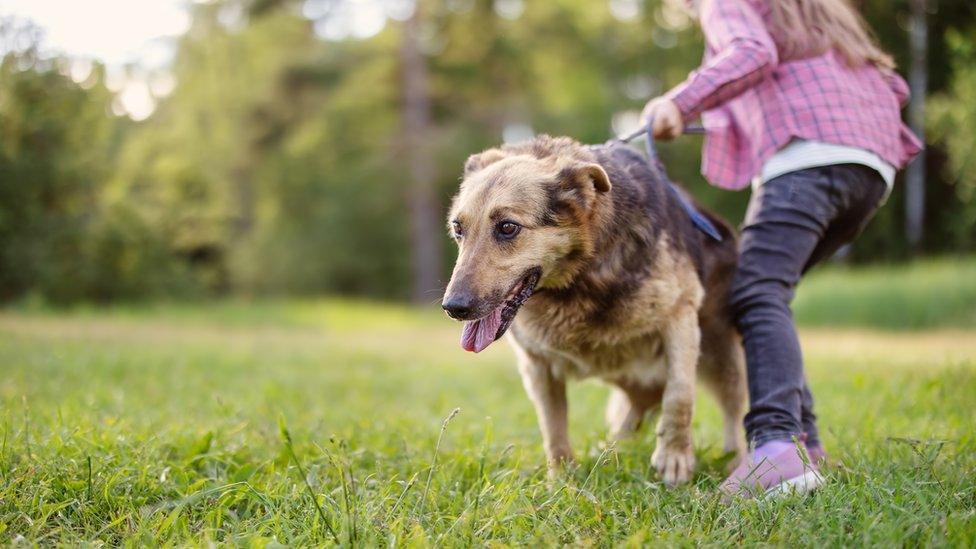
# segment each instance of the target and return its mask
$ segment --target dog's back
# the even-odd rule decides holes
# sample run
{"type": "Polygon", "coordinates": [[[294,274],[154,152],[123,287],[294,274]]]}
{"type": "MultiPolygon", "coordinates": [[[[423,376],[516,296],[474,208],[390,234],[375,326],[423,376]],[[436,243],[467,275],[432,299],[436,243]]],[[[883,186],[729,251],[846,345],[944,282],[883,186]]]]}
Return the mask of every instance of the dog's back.
{"type": "Polygon", "coordinates": [[[628,195],[641,197],[639,206],[646,214],[646,221],[665,231],[681,245],[693,260],[704,285],[709,288],[708,280],[717,271],[718,276],[729,275],[734,271],[737,259],[736,233],[727,221],[698,204],[692,196],[681,187],[675,185],[672,190],[682,194],[693,207],[710,221],[722,237],[722,241],[717,241],[695,226],[688,214],[671,193],[669,186],[674,184],[666,180],[664,174],[652,168],[646,158],[632,147],[616,142],[611,142],[605,145],[591,147],[604,167],[620,176],[616,181],[611,174],[615,188],[642,187],[654,190],[645,194],[633,193],[628,195]]]}

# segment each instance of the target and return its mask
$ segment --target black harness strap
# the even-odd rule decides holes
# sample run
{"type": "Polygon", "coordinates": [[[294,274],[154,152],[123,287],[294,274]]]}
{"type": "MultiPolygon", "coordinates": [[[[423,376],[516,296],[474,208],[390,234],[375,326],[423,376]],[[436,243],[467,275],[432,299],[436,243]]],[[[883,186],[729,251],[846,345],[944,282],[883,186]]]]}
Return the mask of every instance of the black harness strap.
{"type": "MultiPolygon", "coordinates": [[[[712,222],[698,211],[691,202],[668,177],[664,166],[660,159],[656,149],[652,131],[653,119],[650,119],[646,126],[626,136],[616,139],[620,142],[627,143],[645,135],[645,147],[648,164],[652,170],[657,172],[677,199],[690,218],[696,228],[703,232],[713,239],[719,242],[723,241],[723,237],[712,222]]],[[[703,127],[697,125],[686,127],[684,134],[701,134],[705,131],[703,127]]]]}

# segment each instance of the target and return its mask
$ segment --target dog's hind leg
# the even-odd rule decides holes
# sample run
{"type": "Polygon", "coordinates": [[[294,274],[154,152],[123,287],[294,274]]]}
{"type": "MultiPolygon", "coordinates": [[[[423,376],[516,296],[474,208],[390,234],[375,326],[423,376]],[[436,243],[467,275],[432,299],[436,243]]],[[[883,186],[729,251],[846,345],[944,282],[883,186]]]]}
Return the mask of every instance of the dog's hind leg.
{"type": "Polygon", "coordinates": [[[645,410],[635,403],[629,394],[619,387],[613,387],[606,408],[606,420],[608,425],[610,438],[614,440],[622,440],[629,437],[639,429],[644,418],[645,410]]]}
{"type": "Polygon", "coordinates": [[[743,420],[747,399],[747,391],[744,355],[740,340],[733,328],[729,327],[716,333],[704,333],[702,364],[700,370],[704,383],[715,397],[723,414],[724,428],[724,452],[736,454],[729,466],[733,469],[746,455],[746,444],[743,429],[743,420]]]}
{"type": "Polygon", "coordinates": [[[649,410],[659,407],[663,393],[663,386],[659,384],[648,386],[638,386],[630,384],[620,384],[613,387],[606,408],[606,419],[609,429],[610,437],[615,440],[621,440],[627,438],[640,429],[649,410]]]}
{"type": "Polygon", "coordinates": [[[565,380],[556,376],[551,365],[544,359],[515,346],[518,359],[518,366],[525,389],[536,410],[539,424],[542,433],[545,451],[551,476],[563,465],[574,460],[568,434],[568,407],[565,380]]]}

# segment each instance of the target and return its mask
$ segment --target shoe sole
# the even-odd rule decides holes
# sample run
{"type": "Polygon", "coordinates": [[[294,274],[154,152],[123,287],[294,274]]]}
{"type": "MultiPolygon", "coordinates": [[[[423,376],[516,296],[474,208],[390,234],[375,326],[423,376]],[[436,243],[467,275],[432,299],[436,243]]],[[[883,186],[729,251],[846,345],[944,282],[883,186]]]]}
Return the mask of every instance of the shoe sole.
{"type": "Polygon", "coordinates": [[[764,494],[770,496],[779,497],[792,494],[806,494],[815,490],[825,483],[823,476],[814,470],[809,470],[802,475],[786,480],[777,485],[770,488],[764,494]]]}

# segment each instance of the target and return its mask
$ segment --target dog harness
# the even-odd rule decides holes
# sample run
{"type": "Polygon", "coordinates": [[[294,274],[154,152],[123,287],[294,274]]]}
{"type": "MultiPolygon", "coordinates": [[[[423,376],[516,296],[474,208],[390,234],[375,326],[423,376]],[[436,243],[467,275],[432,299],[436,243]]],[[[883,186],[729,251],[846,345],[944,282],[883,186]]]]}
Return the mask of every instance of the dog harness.
{"type": "MultiPolygon", "coordinates": [[[[699,212],[692,202],[678,188],[668,177],[664,166],[656,150],[652,128],[654,120],[650,119],[646,126],[626,136],[613,140],[622,143],[628,143],[640,137],[645,136],[645,148],[649,167],[660,176],[690,218],[695,227],[716,241],[723,241],[722,235],[708,218],[699,212]]],[[[685,134],[704,134],[704,127],[697,126],[690,126],[685,129],[685,134]]]]}

